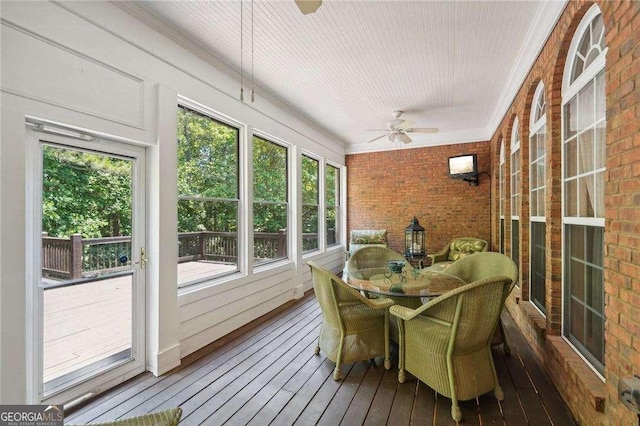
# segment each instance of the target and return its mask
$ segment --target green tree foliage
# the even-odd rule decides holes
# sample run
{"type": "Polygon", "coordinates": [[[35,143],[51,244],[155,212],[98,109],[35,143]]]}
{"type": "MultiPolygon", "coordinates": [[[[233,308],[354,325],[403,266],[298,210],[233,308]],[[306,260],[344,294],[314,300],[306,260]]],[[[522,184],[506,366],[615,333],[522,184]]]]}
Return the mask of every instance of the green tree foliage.
{"type": "Polygon", "coordinates": [[[253,137],[254,197],[254,232],[274,233],[287,228],[287,148],[258,137],[253,137]]]}
{"type": "Polygon", "coordinates": [[[132,212],[131,199],[132,167],[131,161],[95,154],[45,145],[43,149],[43,186],[42,191],[43,213],[42,230],[55,237],[67,237],[72,234],[79,233],[85,238],[131,235],[132,212]]]}
{"type": "Polygon", "coordinates": [[[319,161],[304,155],[302,155],[302,184],[303,204],[316,205],[318,204],[319,177],[319,161]]]}
{"type": "Polygon", "coordinates": [[[330,165],[326,165],[325,188],[326,195],[325,199],[326,207],[326,222],[327,244],[334,244],[336,241],[336,233],[337,207],[339,204],[339,169],[330,165]]]}
{"type": "Polygon", "coordinates": [[[238,216],[238,198],[239,130],[235,128],[184,108],[178,108],[178,192],[180,199],[178,205],[178,232],[190,232],[207,230],[233,232],[237,230],[238,216]]]}
{"type": "MultiPolygon", "coordinates": [[[[318,230],[319,210],[319,161],[304,155],[303,154],[301,167],[302,175],[302,196],[303,200],[302,213],[302,233],[313,233],[317,234],[318,230]]],[[[313,240],[303,241],[303,249],[305,251],[318,248],[318,241],[317,238],[313,240]]]]}

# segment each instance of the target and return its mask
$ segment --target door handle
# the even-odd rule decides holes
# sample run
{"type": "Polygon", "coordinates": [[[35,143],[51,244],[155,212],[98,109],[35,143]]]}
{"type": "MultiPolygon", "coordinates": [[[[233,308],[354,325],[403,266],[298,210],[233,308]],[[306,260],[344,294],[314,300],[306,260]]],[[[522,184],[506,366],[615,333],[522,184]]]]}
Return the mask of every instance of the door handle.
{"type": "Polygon", "coordinates": [[[145,250],[145,249],[143,246],[140,250],[140,260],[139,260],[133,263],[138,264],[139,264],[141,269],[144,269],[146,265],[147,261],[145,250]]]}

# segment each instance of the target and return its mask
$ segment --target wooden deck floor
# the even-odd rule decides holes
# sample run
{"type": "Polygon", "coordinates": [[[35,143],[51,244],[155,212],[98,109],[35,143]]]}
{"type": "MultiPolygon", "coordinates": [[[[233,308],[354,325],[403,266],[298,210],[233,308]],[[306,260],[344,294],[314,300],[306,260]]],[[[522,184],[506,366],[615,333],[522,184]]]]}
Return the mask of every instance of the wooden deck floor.
{"type": "MultiPolygon", "coordinates": [[[[311,296],[298,302],[288,309],[265,321],[256,321],[256,326],[201,357],[188,357],[180,368],[159,378],[145,373],[100,396],[67,416],[67,421],[74,423],[97,422],[138,415],[176,406],[183,407],[183,425],[268,425],[310,424],[333,425],[450,425],[455,424],[450,416],[450,400],[439,395],[409,375],[404,385],[397,382],[397,358],[390,371],[385,371],[380,357],[375,363],[363,362],[343,366],[343,380],[337,382],[332,379],[333,364],[322,355],[316,357],[313,350],[321,321],[321,314],[315,298],[311,296]]],[[[504,320],[513,355],[505,358],[501,349],[494,349],[497,370],[505,395],[504,401],[498,403],[491,393],[461,404],[464,425],[575,425],[572,417],[555,388],[535,361],[533,354],[509,317],[505,315],[504,320]]]]}

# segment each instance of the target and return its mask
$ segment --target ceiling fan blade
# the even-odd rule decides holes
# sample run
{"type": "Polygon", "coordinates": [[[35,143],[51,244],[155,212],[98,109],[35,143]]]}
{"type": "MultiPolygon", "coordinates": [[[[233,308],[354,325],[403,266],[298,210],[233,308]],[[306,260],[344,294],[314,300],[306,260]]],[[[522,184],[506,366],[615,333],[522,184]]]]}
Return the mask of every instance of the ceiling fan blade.
{"type": "Polygon", "coordinates": [[[409,128],[405,129],[405,132],[412,133],[438,133],[439,131],[439,129],[435,128],[409,128]]]}
{"type": "Polygon", "coordinates": [[[397,134],[394,132],[388,134],[388,141],[394,143],[397,137],[397,134]]]}
{"type": "Polygon", "coordinates": [[[412,142],[412,139],[405,133],[399,133],[398,136],[400,139],[404,144],[408,144],[408,143],[412,142]]]}
{"type": "Polygon", "coordinates": [[[385,134],[375,138],[368,141],[366,142],[369,143],[376,141],[385,137],[386,136],[388,135],[385,134]]]}
{"type": "Polygon", "coordinates": [[[383,132],[387,132],[390,130],[386,129],[367,129],[364,131],[370,131],[383,132]]]}
{"type": "Polygon", "coordinates": [[[415,124],[416,123],[410,120],[404,120],[396,126],[396,129],[401,130],[405,130],[409,128],[415,124]]]}
{"type": "Polygon", "coordinates": [[[322,4],[322,0],[295,0],[296,4],[300,10],[304,15],[315,13],[322,4]]]}

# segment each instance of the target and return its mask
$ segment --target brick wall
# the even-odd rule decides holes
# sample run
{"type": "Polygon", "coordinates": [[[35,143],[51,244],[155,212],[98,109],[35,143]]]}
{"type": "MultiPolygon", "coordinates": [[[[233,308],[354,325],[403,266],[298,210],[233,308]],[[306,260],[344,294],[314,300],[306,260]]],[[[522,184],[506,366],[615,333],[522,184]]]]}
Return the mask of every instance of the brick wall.
{"type": "Polygon", "coordinates": [[[348,231],[352,229],[388,229],[389,246],[400,253],[404,251],[404,230],[415,215],[425,230],[425,242],[428,253],[440,250],[452,237],[471,236],[490,240],[490,144],[486,142],[453,145],[349,155],[345,158],[348,172],[347,193],[348,231]],[[478,169],[481,173],[478,186],[474,187],[463,181],[450,179],[447,174],[447,157],[476,152],[478,159],[478,169]]]}
{"type": "MultiPolygon", "coordinates": [[[[562,314],[562,258],[561,93],[562,79],[569,47],[578,24],[592,2],[570,1],[491,140],[493,175],[491,189],[496,200],[498,195],[498,172],[500,141],[505,140],[505,152],[510,153],[511,126],[515,117],[519,117],[522,140],[523,201],[522,212],[528,211],[528,129],[533,91],[540,80],[544,81],[547,100],[547,174],[546,179],[547,261],[546,295],[547,317],[543,316],[528,303],[528,218],[521,217],[520,238],[521,244],[522,286],[512,294],[507,306],[580,424],[636,425],[637,417],[618,402],[617,387],[618,379],[640,373],[640,3],[629,1],[603,1],[597,3],[602,11],[608,49],[606,60],[607,128],[607,152],[605,186],[605,382],[599,378],[561,336],[562,314]],[[521,298],[521,304],[514,303],[516,296],[521,298]]],[[[497,246],[499,236],[497,202],[493,202],[492,232],[493,244],[497,246]]],[[[506,227],[506,253],[510,252],[510,228],[506,227]]],[[[507,202],[506,218],[511,215],[507,202]]]]}
{"type": "MultiPolygon", "coordinates": [[[[618,402],[617,386],[619,378],[640,374],[640,1],[597,1],[602,11],[608,49],[606,58],[607,150],[605,185],[605,366],[604,382],[561,336],[562,316],[562,266],[561,85],[568,50],[578,24],[592,3],[572,0],[567,6],[489,143],[479,143],[347,156],[349,228],[389,228],[392,248],[402,250],[402,232],[414,214],[427,229],[427,249],[433,252],[454,236],[466,234],[491,240],[493,251],[499,247],[498,184],[500,141],[505,142],[507,190],[505,218],[510,219],[509,160],[512,124],[517,116],[520,123],[523,186],[520,225],[520,244],[521,286],[512,293],[506,306],[580,424],[585,425],[637,425],[638,417],[618,402]],[[546,294],[547,316],[542,316],[528,301],[528,249],[529,245],[528,166],[529,119],[533,94],[537,85],[542,79],[547,99],[546,254],[546,294]],[[476,151],[480,161],[480,171],[491,172],[491,180],[484,174],[477,189],[446,177],[446,157],[476,151]]],[[[505,253],[510,253],[511,230],[508,219],[505,231],[505,253]]]]}

